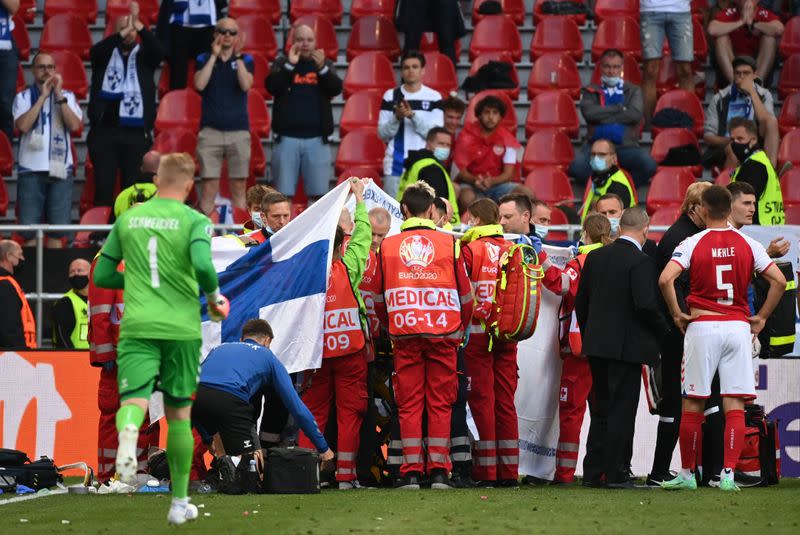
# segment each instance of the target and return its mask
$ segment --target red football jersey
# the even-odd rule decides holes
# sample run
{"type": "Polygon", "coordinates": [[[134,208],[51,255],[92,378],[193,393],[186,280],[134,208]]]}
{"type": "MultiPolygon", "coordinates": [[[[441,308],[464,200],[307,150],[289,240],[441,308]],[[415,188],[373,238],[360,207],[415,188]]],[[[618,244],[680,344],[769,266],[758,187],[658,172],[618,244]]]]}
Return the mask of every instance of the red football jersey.
{"type": "Polygon", "coordinates": [[[732,228],[725,229],[708,229],[687,238],[673,251],[672,260],[683,268],[689,270],[690,290],[687,302],[690,308],[697,308],[725,314],[730,319],[746,320],[750,313],[748,302],[748,288],[754,271],[760,273],[767,269],[772,263],[763,246],[751,238],[732,228]]]}
{"type": "MultiPolygon", "coordinates": [[[[753,57],[757,57],[761,36],[761,34],[751,32],[746,27],[742,26],[733,31],[729,34],[735,55],[748,55],[753,57]]],[[[715,20],[722,22],[738,22],[742,17],[737,6],[731,5],[730,7],[717,13],[715,20]]],[[[769,22],[780,19],[777,15],[769,10],[761,6],[757,6],[753,18],[753,23],[769,22]]]]}

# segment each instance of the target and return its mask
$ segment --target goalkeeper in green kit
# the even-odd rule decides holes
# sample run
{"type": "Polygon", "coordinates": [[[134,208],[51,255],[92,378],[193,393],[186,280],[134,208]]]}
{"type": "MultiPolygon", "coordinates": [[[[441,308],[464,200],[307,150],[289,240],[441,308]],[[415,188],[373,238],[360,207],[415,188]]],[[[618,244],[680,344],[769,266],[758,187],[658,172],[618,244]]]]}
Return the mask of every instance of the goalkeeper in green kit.
{"type": "Polygon", "coordinates": [[[172,482],[173,499],[168,516],[168,523],[179,525],[198,516],[197,508],[188,501],[187,493],[194,443],[190,423],[191,403],[198,383],[201,340],[201,320],[198,284],[206,296],[212,321],[220,321],[228,317],[229,303],[219,292],[217,276],[211,259],[210,240],[212,225],[208,218],[183,203],[194,186],[195,165],[191,156],[185,153],[163,155],[154,182],[158,189],[156,197],[127,211],[116,221],[95,267],[94,281],[97,286],[116,289],[124,288],[125,309],[121,324],[118,348],[118,380],[121,404],[116,416],[119,443],[116,464],[117,475],[124,483],[135,484],[137,465],[136,447],[139,429],[144,419],[151,393],[156,389],[163,391],[168,430],[167,454],[172,482]],[[116,269],[124,261],[124,274],[116,269]]]}

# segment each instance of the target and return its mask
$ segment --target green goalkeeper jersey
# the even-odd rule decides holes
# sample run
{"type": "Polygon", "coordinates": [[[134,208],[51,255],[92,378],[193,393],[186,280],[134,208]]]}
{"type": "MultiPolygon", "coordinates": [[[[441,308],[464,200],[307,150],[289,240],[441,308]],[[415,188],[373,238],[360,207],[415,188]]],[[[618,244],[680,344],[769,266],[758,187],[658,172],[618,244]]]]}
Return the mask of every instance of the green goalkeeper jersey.
{"type": "Polygon", "coordinates": [[[102,255],[113,261],[124,260],[124,297],[125,307],[120,329],[120,337],[168,340],[188,340],[201,338],[200,308],[198,283],[190,252],[191,245],[199,241],[209,245],[213,228],[209,218],[175,200],[156,197],[126,211],[116,222],[102,250],[102,255]]]}

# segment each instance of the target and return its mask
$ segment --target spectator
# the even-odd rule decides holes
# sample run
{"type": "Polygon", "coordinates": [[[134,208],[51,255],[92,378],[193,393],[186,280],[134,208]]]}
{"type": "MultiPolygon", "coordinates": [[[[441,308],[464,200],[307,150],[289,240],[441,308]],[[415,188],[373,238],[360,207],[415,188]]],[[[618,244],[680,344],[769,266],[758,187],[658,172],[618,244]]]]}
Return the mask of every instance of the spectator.
{"type": "MultiPolygon", "coordinates": [[[[76,132],[81,128],[82,112],[72,92],[63,89],[63,80],[51,55],[40,51],[34,58],[32,64],[34,83],[16,95],[12,110],[16,128],[21,132],[18,157],[17,206],[17,220],[20,225],[42,224],[43,214],[46,222],[54,225],[71,223],[73,179],[73,157],[70,148],[70,132],[76,132]]],[[[48,235],[47,247],[61,247],[64,233],[53,232],[48,235]]],[[[31,245],[35,243],[33,232],[22,232],[27,244],[31,245]]]]}
{"type": "MultiPolygon", "coordinates": [[[[731,213],[728,218],[731,225],[738,230],[747,225],[752,225],[757,206],[755,190],[748,182],[741,181],[728,184],[727,187],[732,199],[731,208],[731,213]]],[[[782,237],[776,237],[770,243],[766,249],[768,254],[771,258],[779,258],[785,256],[788,252],[790,247],[790,243],[782,237]]]]}
{"type": "Polygon", "coordinates": [[[436,33],[440,51],[451,59],[455,67],[458,62],[455,44],[457,40],[467,34],[459,3],[454,0],[401,0],[396,11],[396,22],[398,30],[405,33],[404,48],[404,53],[419,49],[423,32],[431,31],[436,33]]]}
{"type": "Polygon", "coordinates": [[[214,29],[222,8],[227,5],[227,0],[195,0],[191,2],[184,0],[162,0],[159,12],[157,34],[164,47],[168,51],[170,70],[170,90],[187,88],[188,70],[189,62],[202,53],[206,52],[214,39],[214,29]]]}
{"type": "Polygon", "coordinates": [[[91,47],[92,87],[88,114],[91,126],[87,141],[89,152],[95,171],[94,206],[112,206],[118,170],[120,174],[120,188],[124,189],[139,181],[140,165],[143,156],[152,144],[151,133],[156,113],[154,76],[163,56],[163,51],[157,39],[139,19],[138,4],[132,2],[130,15],[119,17],[116,22],[116,32],[91,47]]]}
{"type": "Polygon", "coordinates": [[[640,4],[641,18],[641,33],[643,64],[643,92],[645,121],[649,124],[656,104],[656,85],[665,36],[669,43],[672,59],[675,64],[680,88],[689,91],[693,90],[693,77],[691,64],[694,59],[693,27],[690,0],[642,0],[640,4]]]}
{"type": "Polygon", "coordinates": [[[54,304],[53,311],[53,343],[56,348],[78,349],[85,350],[89,349],[88,335],[89,321],[87,304],[89,285],[90,263],[82,258],[77,258],[70,263],[68,269],[68,277],[70,288],[61,299],[54,304]]]}
{"type": "Polygon", "coordinates": [[[591,84],[583,91],[580,106],[581,112],[587,123],[587,135],[585,144],[570,166],[569,175],[575,178],[582,184],[586,182],[592,171],[590,159],[590,148],[592,143],[601,139],[606,139],[614,143],[621,167],[630,172],[637,187],[647,184],[656,170],[656,165],[648,151],[639,146],[640,125],[643,118],[641,89],[622,79],[623,55],[618,49],[608,49],[600,56],[601,84],[591,84]]]}
{"type": "Polygon", "coordinates": [[[36,339],[36,323],[30,307],[23,291],[13,276],[15,270],[20,269],[25,259],[22,249],[16,242],[9,240],[0,240],[0,349],[33,349],[37,348],[36,339]]]}
{"type": "MultiPolygon", "coordinates": [[[[435,127],[430,129],[427,135],[425,148],[408,152],[408,155],[404,163],[404,171],[400,181],[397,198],[400,199],[407,186],[419,180],[424,180],[434,189],[436,196],[448,199],[452,205],[456,206],[457,201],[454,187],[446,168],[444,164],[450,156],[453,136],[449,131],[442,127],[435,127]]],[[[456,209],[450,223],[455,224],[461,219],[456,209]]]]}
{"type": "Polygon", "coordinates": [[[467,106],[465,102],[456,96],[451,95],[442,101],[442,107],[444,119],[444,128],[452,134],[454,141],[463,124],[463,119],[467,106]]]}
{"type": "Polygon", "coordinates": [[[13,129],[14,123],[11,112],[16,86],[18,63],[18,55],[12,34],[15,22],[11,18],[19,10],[20,0],[0,0],[0,129],[10,141],[13,136],[13,129]]]}
{"type": "Polygon", "coordinates": [[[774,64],[779,41],[784,31],[784,27],[778,16],[755,0],[733,0],[727,8],[719,10],[708,26],[708,34],[715,39],[714,47],[718,66],[727,82],[731,83],[735,82],[735,66],[731,69],[731,63],[735,56],[747,56],[756,58],[755,73],[756,77],[763,81],[768,79],[774,64]]]}
{"type": "Polygon", "coordinates": [[[761,149],[758,143],[758,131],[754,121],[741,117],[734,117],[728,124],[731,140],[730,148],[739,163],[738,167],[731,173],[731,183],[740,181],[749,183],[754,189],[757,201],[757,208],[753,218],[753,224],[765,226],[781,225],[785,223],[784,207],[780,181],[765,151],[761,149]]]}
{"type": "Polygon", "coordinates": [[[501,123],[506,113],[515,110],[507,110],[505,104],[498,97],[491,95],[482,99],[475,108],[475,114],[478,120],[467,124],[462,131],[454,152],[454,161],[458,171],[455,181],[460,184],[459,203],[463,213],[472,202],[480,197],[488,197],[498,203],[501,197],[514,191],[518,187],[517,179],[519,175],[518,154],[521,147],[514,133],[509,132],[501,123]]]}
{"type": "Polygon", "coordinates": [[[778,123],[774,113],[771,91],[755,83],[755,61],[750,57],[736,57],[732,62],[735,81],[715,94],[712,98],[705,117],[704,130],[704,142],[710,149],[705,158],[708,166],[735,167],[738,163],[735,155],[731,150],[731,138],[730,131],[727,127],[729,121],[736,117],[753,120],[757,124],[759,138],[763,140],[764,148],[771,162],[775,165],[780,141],[778,123]]]}
{"type": "Polygon", "coordinates": [[[383,240],[389,232],[391,227],[391,214],[385,209],[380,207],[376,207],[370,210],[368,214],[372,230],[372,236],[371,249],[373,252],[377,252],[383,240]]]}
{"type": "Polygon", "coordinates": [[[197,70],[194,80],[195,89],[202,94],[202,112],[198,140],[197,153],[201,168],[201,189],[200,208],[203,213],[210,214],[214,209],[218,192],[223,160],[226,160],[233,206],[245,209],[245,180],[250,172],[250,140],[247,93],[253,83],[254,64],[251,55],[241,53],[245,40],[244,34],[240,35],[236,21],[231,18],[223,18],[217,24],[210,54],[205,52],[197,57],[197,70]]]}
{"type": "Polygon", "coordinates": [[[422,79],[424,75],[425,57],[421,52],[414,50],[403,54],[400,64],[403,82],[400,87],[387,90],[383,96],[378,124],[378,134],[387,145],[383,165],[384,176],[383,189],[391,196],[396,196],[400,177],[403,171],[403,164],[409,151],[421,149],[425,146],[425,138],[431,128],[443,125],[443,114],[439,103],[441,96],[438,92],[422,84],[422,79]]]}
{"type": "Polygon", "coordinates": [[[546,202],[539,200],[532,200],[533,214],[530,221],[534,224],[534,232],[541,240],[545,239],[549,232],[549,227],[551,223],[551,219],[552,209],[548,206],[546,202]]]}
{"type": "MultiPolygon", "coordinates": [[[[592,170],[591,177],[592,184],[583,201],[581,220],[584,220],[595,202],[606,193],[613,193],[619,197],[624,207],[631,207],[635,205],[635,194],[625,173],[619,168],[616,149],[613,143],[605,139],[598,139],[591,145],[590,160],[592,170]]],[[[616,217],[621,216],[621,211],[616,217]]]]}
{"type": "Polygon", "coordinates": [[[273,181],[279,191],[290,197],[295,195],[299,175],[303,176],[305,192],[312,202],[328,192],[331,174],[331,154],[327,139],[333,134],[334,125],[331,99],[340,94],[343,86],[341,79],[337,76],[333,62],[325,58],[325,51],[316,47],[316,37],[313,29],[305,25],[297,25],[294,31],[294,42],[286,56],[276,59],[266,80],[266,86],[274,97],[272,126],[275,136],[272,165],[273,181]]]}
{"type": "Polygon", "coordinates": [[[640,389],[642,364],[656,364],[660,350],[657,342],[670,327],[662,311],[655,282],[658,275],[654,261],[642,252],[649,225],[649,218],[642,208],[629,208],[623,213],[620,225],[622,234],[615,242],[594,251],[586,257],[575,300],[575,312],[582,339],[582,351],[588,358],[593,384],[593,402],[590,406],[591,422],[584,465],[584,485],[626,489],[635,487],[628,474],[626,455],[632,442],[640,389]],[[621,331],[613,326],[626,325],[626,329],[621,331]]]}
{"type": "Polygon", "coordinates": [[[246,197],[247,210],[251,217],[251,219],[243,224],[244,231],[255,231],[261,229],[264,225],[261,216],[261,206],[264,196],[268,193],[275,192],[274,188],[258,184],[247,189],[245,197],[246,197]]]}

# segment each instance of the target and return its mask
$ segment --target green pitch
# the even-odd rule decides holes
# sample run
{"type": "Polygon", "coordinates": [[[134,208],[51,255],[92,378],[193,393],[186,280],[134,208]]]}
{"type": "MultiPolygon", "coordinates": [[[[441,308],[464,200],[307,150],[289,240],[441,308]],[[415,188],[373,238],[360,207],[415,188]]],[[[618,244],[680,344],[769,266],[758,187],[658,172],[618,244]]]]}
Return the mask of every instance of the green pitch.
{"type": "MultiPolygon", "coordinates": [[[[193,495],[192,502],[202,506],[199,520],[178,529],[186,533],[242,534],[281,533],[308,535],[322,533],[499,533],[540,533],[613,534],[714,532],[727,534],[800,533],[800,480],[784,480],[779,487],[746,489],[736,494],[724,494],[716,489],[669,493],[660,489],[629,491],[594,490],[580,487],[524,487],[520,489],[479,489],[444,491],[394,491],[390,490],[326,491],[319,495],[290,496],[260,495],[245,496],[193,495]]],[[[53,496],[16,504],[0,505],[0,533],[146,534],[176,532],[167,528],[165,519],[170,497],[147,494],[106,496],[53,496]]]]}

